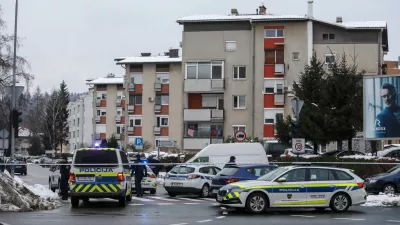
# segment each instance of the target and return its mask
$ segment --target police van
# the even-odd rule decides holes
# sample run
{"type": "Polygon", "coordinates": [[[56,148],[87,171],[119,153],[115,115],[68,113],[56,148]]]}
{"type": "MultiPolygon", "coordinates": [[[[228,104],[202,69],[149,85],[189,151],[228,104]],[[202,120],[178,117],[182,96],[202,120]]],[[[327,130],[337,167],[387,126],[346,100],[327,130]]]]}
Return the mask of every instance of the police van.
{"type": "Polygon", "coordinates": [[[125,206],[127,201],[132,201],[131,184],[131,176],[129,162],[126,153],[122,150],[111,148],[83,148],[81,149],[77,149],[74,154],[70,172],[70,187],[71,203],[73,207],[79,206],[80,200],[87,201],[91,198],[110,198],[118,200],[120,206],[125,206]]]}

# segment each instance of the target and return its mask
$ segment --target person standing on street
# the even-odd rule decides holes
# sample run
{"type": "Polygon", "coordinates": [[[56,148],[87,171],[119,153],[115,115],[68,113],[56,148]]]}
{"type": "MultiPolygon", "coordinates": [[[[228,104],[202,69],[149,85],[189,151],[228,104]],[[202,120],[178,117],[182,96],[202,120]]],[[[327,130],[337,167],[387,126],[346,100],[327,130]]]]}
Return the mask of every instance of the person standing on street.
{"type": "Polygon", "coordinates": [[[64,165],[61,165],[60,170],[61,178],[60,183],[60,187],[62,198],[62,200],[68,200],[69,184],[68,184],[70,172],[70,166],[65,164],[69,164],[68,163],[67,157],[63,157],[61,161],[60,160],[60,164],[64,164],[64,165]]]}
{"type": "MultiPolygon", "coordinates": [[[[143,191],[141,185],[142,180],[144,176],[148,177],[147,170],[147,169],[145,165],[133,165],[132,167],[133,167],[132,169],[135,174],[134,173],[135,179],[135,187],[137,195],[137,197],[139,197],[143,196],[143,191]]],[[[135,163],[138,164],[142,163],[143,164],[143,162],[141,159],[141,158],[140,154],[137,154],[137,159],[135,163]]]]}
{"type": "Polygon", "coordinates": [[[224,167],[224,168],[228,166],[232,166],[237,164],[235,162],[236,160],[235,156],[231,156],[230,159],[230,160],[224,167]]]}

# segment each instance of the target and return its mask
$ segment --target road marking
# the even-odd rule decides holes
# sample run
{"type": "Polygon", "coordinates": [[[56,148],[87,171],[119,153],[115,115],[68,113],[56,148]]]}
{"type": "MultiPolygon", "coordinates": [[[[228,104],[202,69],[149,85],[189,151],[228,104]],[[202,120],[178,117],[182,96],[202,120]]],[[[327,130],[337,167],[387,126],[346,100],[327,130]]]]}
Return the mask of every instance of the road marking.
{"type": "Polygon", "coordinates": [[[215,199],[205,198],[200,198],[201,200],[212,201],[216,202],[216,200],[215,199]]]}
{"type": "Polygon", "coordinates": [[[157,203],[157,205],[163,206],[164,205],[172,205],[174,203],[157,203]]]}
{"type": "Polygon", "coordinates": [[[213,203],[210,205],[216,206],[220,206],[220,204],[218,203],[213,203]]]}
{"type": "Polygon", "coordinates": [[[216,219],[221,219],[226,217],[224,216],[218,216],[220,217],[216,217],[216,219]]]}
{"type": "Polygon", "coordinates": [[[400,221],[398,220],[386,220],[387,222],[400,223],[400,221]]]}
{"type": "Polygon", "coordinates": [[[128,205],[137,206],[143,206],[145,204],[130,204],[128,205]]]}
{"type": "Polygon", "coordinates": [[[301,217],[310,218],[314,218],[315,216],[301,215],[291,215],[289,216],[296,217],[301,217]]]}
{"type": "Polygon", "coordinates": [[[190,205],[196,205],[200,203],[196,203],[192,202],[194,203],[185,203],[183,204],[190,205]]]}
{"type": "Polygon", "coordinates": [[[203,202],[203,200],[194,199],[188,198],[177,198],[180,199],[189,201],[198,202],[203,202]]]}
{"type": "Polygon", "coordinates": [[[213,220],[204,220],[202,221],[196,221],[199,223],[211,222],[213,220]]]}
{"type": "Polygon", "coordinates": [[[177,202],[180,200],[174,199],[166,198],[155,196],[147,196],[150,198],[161,200],[168,201],[177,202]]]}
{"type": "Polygon", "coordinates": [[[226,210],[226,208],[224,207],[219,207],[223,210],[226,210]]]}
{"type": "Polygon", "coordinates": [[[136,197],[132,196],[133,201],[134,200],[146,202],[154,201],[154,200],[143,198],[136,197]]]}
{"type": "Polygon", "coordinates": [[[346,220],[359,221],[363,221],[366,219],[362,219],[350,218],[333,218],[331,219],[340,220],[346,220]]]}
{"type": "Polygon", "coordinates": [[[189,223],[180,223],[178,224],[169,224],[172,225],[187,225],[189,223]]]}
{"type": "Polygon", "coordinates": [[[224,212],[221,214],[226,215],[229,213],[227,211],[222,211],[224,212]]]}

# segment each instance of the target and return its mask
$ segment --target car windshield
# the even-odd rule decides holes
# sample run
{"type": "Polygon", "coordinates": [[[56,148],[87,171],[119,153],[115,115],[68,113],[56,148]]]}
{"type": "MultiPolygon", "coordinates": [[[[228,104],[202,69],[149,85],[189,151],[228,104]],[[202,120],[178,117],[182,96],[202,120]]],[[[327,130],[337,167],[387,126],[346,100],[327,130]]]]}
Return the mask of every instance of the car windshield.
{"type": "Polygon", "coordinates": [[[269,172],[266,174],[258,178],[257,180],[267,181],[271,181],[281,174],[287,171],[289,169],[287,168],[281,167],[283,168],[278,168],[269,172]]]}
{"type": "Polygon", "coordinates": [[[393,173],[394,174],[400,172],[400,166],[396,166],[387,171],[387,173],[393,173]]]}
{"type": "Polygon", "coordinates": [[[240,168],[232,167],[229,167],[222,169],[219,173],[220,176],[233,176],[239,169],[240,168]]]}
{"type": "Polygon", "coordinates": [[[191,167],[175,167],[169,172],[172,174],[186,174],[193,173],[195,170],[195,168],[191,167]]]}
{"type": "Polygon", "coordinates": [[[117,151],[101,150],[91,150],[85,151],[80,150],[82,151],[77,151],[76,154],[74,164],[90,164],[88,165],[73,165],[76,167],[94,167],[92,166],[101,167],[111,167],[109,166],[116,167],[118,163],[118,160],[116,152],[117,151]],[[113,165],[105,165],[107,164],[115,164],[113,165]]]}

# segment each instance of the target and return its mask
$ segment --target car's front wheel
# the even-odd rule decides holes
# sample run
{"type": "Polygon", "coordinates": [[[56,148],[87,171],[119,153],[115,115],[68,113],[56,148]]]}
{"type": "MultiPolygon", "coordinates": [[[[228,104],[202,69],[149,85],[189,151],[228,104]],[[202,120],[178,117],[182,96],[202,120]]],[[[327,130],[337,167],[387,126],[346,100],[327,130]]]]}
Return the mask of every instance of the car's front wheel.
{"type": "Polygon", "coordinates": [[[207,198],[209,196],[210,190],[209,186],[208,184],[204,184],[199,195],[200,195],[201,198],[207,198]]]}
{"type": "Polygon", "coordinates": [[[173,192],[168,192],[168,195],[171,197],[176,197],[177,195],[177,193],[173,192]]]}
{"type": "Polygon", "coordinates": [[[395,194],[396,190],[396,187],[394,185],[390,184],[386,184],[382,189],[383,193],[388,194],[395,194]]]}
{"type": "Polygon", "coordinates": [[[346,212],[350,206],[350,199],[348,195],[344,193],[336,193],[332,198],[330,204],[330,208],[337,213],[346,212]]]}
{"type": "Polygon", "coordinates": [[[246,203],[246,209],[251,212],[254,213],[258,214],[263,212],[266,210],[268,203],[267,199],[265,195],[261,193],[253,193],[247,198],[246,203]]]}

